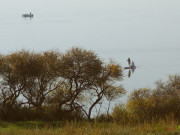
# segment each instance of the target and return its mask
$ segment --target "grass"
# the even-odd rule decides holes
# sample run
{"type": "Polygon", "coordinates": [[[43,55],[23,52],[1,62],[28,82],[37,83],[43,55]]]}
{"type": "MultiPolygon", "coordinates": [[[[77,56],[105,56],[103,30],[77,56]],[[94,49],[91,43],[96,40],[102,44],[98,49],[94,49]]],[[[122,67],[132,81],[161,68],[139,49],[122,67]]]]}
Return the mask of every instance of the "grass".
{"type": "Polygon", "coordinates": [[[31,121],[28,121],[24,122],[10,122],[12,123],[4,122],[0,122],[0,135],[180,135],[180,125],[178,125],[178,123],[173,121],[169,122],[164,122],[162,121],[158,123],[153,123],[149,124],[149,123],[138,124],[134,126],[127,125],[123,126],[115,122],[108,123],[106,122],[101,123],[99,122],[60,122],[62,121],[55,122],[51,122],[31,121]]]}

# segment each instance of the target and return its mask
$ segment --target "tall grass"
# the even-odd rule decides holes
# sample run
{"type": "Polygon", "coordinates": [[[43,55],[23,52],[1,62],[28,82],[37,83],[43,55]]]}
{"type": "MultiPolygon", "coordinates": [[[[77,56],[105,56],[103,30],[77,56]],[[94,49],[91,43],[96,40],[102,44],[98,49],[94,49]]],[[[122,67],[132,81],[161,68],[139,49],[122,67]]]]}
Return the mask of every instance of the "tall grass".
{"type": "Polygon", "coordinates": [[[97,121],[91,122],[75,122],[77,121],[69,122],[30,122],[17,122],[13,123],[1,122],[0,127],[0,135],[180,135],[180,126],[178,122],[173,120],[166,121],[164,120],[159,120],[159,122],[150,123],[146,122],[137,124],[133,126],[131,125],[122,125],[116,122],[108,122],[110,123],[104,122],[95,122],[97,121]]]}

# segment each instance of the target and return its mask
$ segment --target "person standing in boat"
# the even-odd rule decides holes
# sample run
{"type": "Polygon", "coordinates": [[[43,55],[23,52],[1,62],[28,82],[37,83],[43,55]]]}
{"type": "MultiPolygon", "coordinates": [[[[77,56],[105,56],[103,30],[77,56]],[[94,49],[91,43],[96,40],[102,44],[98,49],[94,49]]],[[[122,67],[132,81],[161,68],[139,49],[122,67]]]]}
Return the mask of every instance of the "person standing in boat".
{"type": "Polygon", "coordinates": [[[136,67],[135,66],[134,62],[132,60],[131,67],[132,68],[136,67]]]}
{"type": "Polygon", "coordinates": [[[130,58],[127,59],[129,67],[131,67],[131,62],[130,58]]]}

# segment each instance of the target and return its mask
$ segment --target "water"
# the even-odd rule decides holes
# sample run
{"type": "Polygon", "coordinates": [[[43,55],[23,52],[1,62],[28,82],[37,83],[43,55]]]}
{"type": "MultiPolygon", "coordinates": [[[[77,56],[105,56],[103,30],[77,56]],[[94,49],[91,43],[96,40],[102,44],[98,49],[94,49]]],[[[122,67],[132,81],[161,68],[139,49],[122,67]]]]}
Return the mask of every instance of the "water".
{"type": "Polygon", "coordinates": [[[0,0],[0,39],[1,53],[7,53],[18,50],[23,48],[38,51],[43,51],[51,49],[58,49],[61,51],[67,50],[73,46],[77,46],[92,50],[99,54],[106,62],[110,57],[123,66],[127,66],[127,58],[129,57],[133,59],[138,68],[135,71],[130,78],[127,77],[128,71],[124,70],[124,80],[121,82],[128,92],[128,94],[134,89],[145,87],[155,88],[154,82],[160,79],[167,79],[168,75],[171,74],[179,73],[180,65],[180,16],[179,0],[130,0],[48,0],[0,0]],[[22,18],[21,14],[30,12],[34,13],[34,19],[22,18]]]}

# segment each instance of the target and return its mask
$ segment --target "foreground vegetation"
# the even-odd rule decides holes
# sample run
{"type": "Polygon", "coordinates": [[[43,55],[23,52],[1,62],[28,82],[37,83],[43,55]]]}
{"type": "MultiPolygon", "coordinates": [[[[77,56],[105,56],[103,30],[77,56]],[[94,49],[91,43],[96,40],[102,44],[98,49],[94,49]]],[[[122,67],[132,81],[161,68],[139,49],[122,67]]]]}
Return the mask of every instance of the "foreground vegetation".
{"type": "Polygon", "coordinates": [[[97,122],[34,122],[28,121],[30,122],[20,122],[10,123],[2,122],[0,125],[0,135],[179,135],[180,133],[180,125],[174,121],[160,121],[157,123],[147,123],[132,125],[123,125],[125,126],[115,123],[117,122],[108,122],[110,123],[104,122],[103,123],[97,122]]]}
{"type": "Polygon", "coordinates": [[[155,89],[143,88],[133,90],[125,104],[117,104],[110,114],[110,108],[111,102],[125,94],[126,92],[120,84],[123,76],[123,71],[120,65],[112,61],[108,63],[104,63],[94,52],[79,48],[73,48],[63,53],[56,51],[50,51],[39,53],[32,52],[23,50],[6,55],[2,55],[0,58],[0,135],[42,135],[54,135],[58,134],[67,135],[148,135],[180,135],[180,75],[170,75],[167,81],[157,81],[155,89]],[[104,111],[106,106],[107,111],[100,112],[103,107],[104,111]],[[91,117],[93,112],[95,114],[93,118],[91,117]]]}
{"type": "Polygon", "coordinates": [[[157,87],[153,90],[145,88],[141,89],[135,90],[129,96],[128,100],[126,104],[120,104],[115,106],[111,114],[102,114],[89,121],[85,118],[78,121],[70,121],[66,120],[53,122],[53,121],[44,122],[38,121],[14,122],[0,122],[0,135],[62,135],[180,135],[180,121],[179,96],[180,76],[174,75],[176,76],[170,76],[168,82],[158,82],[157,87]]]}

